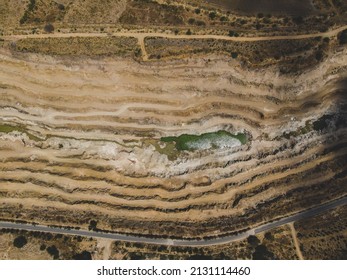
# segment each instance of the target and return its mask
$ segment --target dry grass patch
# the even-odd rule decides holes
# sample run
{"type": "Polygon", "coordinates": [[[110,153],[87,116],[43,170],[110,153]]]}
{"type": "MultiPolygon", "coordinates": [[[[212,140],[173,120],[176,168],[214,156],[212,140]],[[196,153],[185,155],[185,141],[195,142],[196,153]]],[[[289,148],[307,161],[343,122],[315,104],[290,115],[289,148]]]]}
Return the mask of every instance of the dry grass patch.
{"type": "Polygon", "coordinates": [[[280,66],[286,72],[297,69],[306,68],[315,64],[325,56],[325,52],[329,45],[319,37],[310,39],[294,40],[280,40],[270,41],[248,42],[239,42],[223,40],[209,39],[175,39],[156,37],[148,37],[145,41],[148,54],[150,59],[171,59],[194,56],[204,56],[207,54],[216,54],[229,56],[230,58],[237,59],[246,65],[254,67],[255,66],[261,67],[276,64],[280,66]]]}
{"type": "Polygon", "coordinates": [[[16,44],[14,50],[21,52],[39,53],[49,55],[64,55],[87,56],[113,56],[132,57],[140,54],[139,46],[137,44],[137,39],[126,37],[100,37],[96,38],[92,37],[73,37],[69,38],[40,38],[19,40],[16,44]]]}
{"type": "Polygon", "coordinates": [[[64,21],[68,23],[79,24],[103,24],[101,23],[110,24],[117,23],[121,15],[125,9],[127,0],[100,0],[96,1],[92,0],[76,0],[67,6],[67,11],[65,16],[64,21]]]}
{"type": "Polygon", "coordinates": [[[297,235],[304,258],[309,259],[347,259],[347,206],[343,206],[320,215],[313,218],[303,220],[294,224],[297,231],[297,235]]]}
{"type": "Polygon", "coordinates": [[[63,260],[76,259],[88,259],[93,258],[93,254],[96,252],[97,244],[97,240],[90,238],[77,236],[36,232],[23,231],[6,229],[0,229],[0,259],[5,260],[42,260],[59,259],[63,260]]]}
{"type": "Polygon", "coordinates": [[[179,260],[192,259],[213,259],[217,260],[224,259],[297,259],[296,253],[290,230],[288,226],[283,226],[255,236],[251,236],[247,239],[226,244],[203,247],[193,247],[171,246],[115,241],[112,247],[111,259],[175,259],[179,260]]]}

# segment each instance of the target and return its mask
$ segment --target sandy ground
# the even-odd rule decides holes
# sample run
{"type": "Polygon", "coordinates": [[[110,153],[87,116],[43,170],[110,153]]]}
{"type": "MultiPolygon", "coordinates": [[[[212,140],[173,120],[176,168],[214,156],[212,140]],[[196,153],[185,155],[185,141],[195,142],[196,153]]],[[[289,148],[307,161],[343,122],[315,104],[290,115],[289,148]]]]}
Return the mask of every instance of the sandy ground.
{"type": "MultiPolygon", "coordinates": [[[[129,59],[69,60],[37,55],[12,56],[7,50],[0,50],[0,123],[21,127],[24,132],[0,133],[0,154],[1,202],[3,207],[21,204],[25,210],[37,206],[76,211],[90,210],[105,216],[126,218],[133,220],[182,221],[200,221],[230,215],[241,215],[249,208],[303,186],[302,182],[290,182],[241,199],[235,208],[231,206],[238,195],[303,172],[308,172],[320,164],[336,161],[335,152],[325,152],[328,147],[344,143],[345,129],[333,133],[337,139],[332,145],[326,136],[313,132],[288,140],[281,137],[284,132],[293,131],[305,125],[306,121],[317,119],[337,106],[335,92],[341,88],[339,81],[344,77],[347,60],[346,49],[342,49],[314,68],[295,77],[281,75],[274,69],[255,71],[245,69],[233,62],[214,56],[204,59],[192,59],[185,62],[167,62],[163,64],[139,63],[129,59]],[[250,136],[246,145],[222,149],[181,153],[173,160],[156,150],[154,145],[146,144],[146,139],[157,141],[163,136],[175,136],[187,133],[198,134],[226,129],[232,133],[245,132],[250,136]],[[319,102],[313,110],[301,110],[309,99],[319,102]],[[30,139],[29,134],[38,137],[40,141],[30,139]]],[[[335,170],[326,170],[303,184],[317,184],[333,177],[342,167],[335,170]]],[[[164,36],[170,38],[187,38],[182,35],[118,33],[113,35],[137,37],[144,50],[143,39],[147,36],[164,36]]],[[[270,39],[266,37],[240,38],[196,35],[188,38],[208,38],[253,41],[270,39]]],[[[72,36],[71,34],[26,36],[31,38],[72,36]]],[[[293,39],[317,37],[317,33],[289,37],[293,39]]],[[[318,35],[329,36],[336,35],[342,28],[318,35]]],[[[108,244],[101,243],[105,256],[109,254],[108,244]]],[[[97,34],[73,34],[73,36],[106,36],[97,34]]],[[[341,147],[339,154],[344,155],[347,151],[341,147]]],[[[12,36],[5,39],[19,39],[24,37],[12,36]]]]}

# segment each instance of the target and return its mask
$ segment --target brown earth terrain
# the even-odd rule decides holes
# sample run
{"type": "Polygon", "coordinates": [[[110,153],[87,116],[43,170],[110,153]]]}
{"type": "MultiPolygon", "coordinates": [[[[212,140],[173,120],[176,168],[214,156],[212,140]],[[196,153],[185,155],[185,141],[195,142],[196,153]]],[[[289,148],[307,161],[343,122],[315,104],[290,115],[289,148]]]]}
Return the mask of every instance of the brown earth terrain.
{"type": "Polygon", "coordinates": [[[246,14],[255,14],[259,13],[272,14],[286,14],[299,16],[309,14],[314,12],[312,4],[310,0],[288,0],[284,1],[272,0],[205,0],[210,3],[211,3],[228,10],[235,11],[246,14]]]}
{"type": "MultiPolygon", "coordinates": [[[[0,43],[0,220],[106,231],[157,238],[206,239],[233,234],[307,209],[346,196],[347,136],[346,94],[347,84],[347,51],[343,24],[322,30],[318,27],[308,32],[297,32],[295,25],[288,34],[275,37],[271,34],[264,36],[254,30],[246,37],[228,33],[223,24],[214,25],[209,13],[205,14],[209,19],[208,27],[214,26],[215,32],[190,29],[188,12],[197,15],[194,1],[184,9],[185,0],[170,5],[160,1],[103,1],[106,12],[94,1],[42,1],[23,3],[23,15],[14,21],[14,17],[0,16],[4,27],[0,43]],[[143,5],[148,5],[148,12],[158,12],[154,18],[146,13],[139,19],[136,13],[143,5]],[[179,32],[149,29],[158,26],[180,26],[179,32]],[[115,24],[106,31],[100,31],[101,24],[115,24]],[[46,30],[48,22],[54,23],[55,30],[46,30]],[[89,12],[94,14],[89,23],[84,21],[89,12]],[[176,20],[177,12],[182,11],[181,23],[176,20]],[[146,22],[146,28],[139,30],[140,22],[146,22]],[[111,19],[111,13],[119,16],[111,19]],[[187,28],[193,33],[184,33],[187,28]]],[[[146,245],[134,243],[84,240],[77,244],[74,237],[66,237],[66,242],[76,246],[71,252],[60,243],[46,242],[45,246],[59,249],[40,250],[42,236],[2,230],[0,243],[2,258],[30,258],[30,252],[38,258],[71,258],[84,256],[96,258],[233,258],[248,259],[343,258],[346,252],[337,248],[347,240],[344,231],[321,237],[322,247],[311,246],[314,223],[326,226],[318,215],[307,223],[295,222],[245,240],[214,247],[199,248],[146,245]],[[11,243],[18,235],[25,235],[28,245],[13,249],[11,243]],[[336,246],[331,254],[318,252],[332,240],[336,246]],[[30,245],[30,250],[21,256],[19,250],[30,245]]],[[[14,1],[4,1],[0,15],[14,8],[14,1]]],[[[340,18],[344,5],[336,5],[336,18],[340,18]]],[[[338,215],[343,207],[326,215],[338,215]]],[[[336,221],[338,230],[346,223],[336,221]]]]}
{"type": "Polygon", "coordinates": [[[344,206],[320,215],[312,219],[304,220],[296,223],[296,226],[298,239],[303,256],[307,259],[328,259],[347,260],[347,228],[346,215],[347,207],[344,206]]]}
{"type": "Polygon", "coordinates": [[[132,242],[113,241],[99,238],[84,238],[77,236],[71,236],[59,234],[55,234],[10,230],[4,229],[0,231],[0,246],[2,254],[0,259],[31,259],[34,255],[34,259],[108,259],[113,260],[158,259],[162,260],[169,259],[276,259],[297,259],[296,253],[289,227],[285,226],[255,236],[251,236],[245,240],[222,245],[207,247],[187,247],[164,245],[155,245],[132,242]]]}

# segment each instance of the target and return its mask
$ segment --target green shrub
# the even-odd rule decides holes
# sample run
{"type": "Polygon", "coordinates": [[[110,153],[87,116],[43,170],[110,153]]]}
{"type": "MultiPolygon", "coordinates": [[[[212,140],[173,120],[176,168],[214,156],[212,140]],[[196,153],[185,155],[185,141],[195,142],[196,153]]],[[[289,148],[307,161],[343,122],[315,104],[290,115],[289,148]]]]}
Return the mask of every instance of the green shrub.
{"type": "Polygon", "coordinates": [[[215,19],[217,15],[216,16],[216,12],[211,12],[209,13],[209,17],[212,21],[213,20],[215,19]]]}
{"type": "Polygon", "coordinates": [[[19,236],[14,239],[13,244],[15,247],[20,248],[24,247],[27,243],[27,239],[23,236],[19,236]]]}
{"type": "Polygon", "coordinates": [[[54,32],[54,26],[51,24],[46,24],[44,28],[44,31],[48,33],[50,33],[54,32]]]}
{"type": "Polygon", "coordinates": [[[347,44],[347,29],[343,31],[338,35],[339,42],[341,45],[346,44],[347,44]]]}
{"type": "Polygon", "coordinates": [[[55,247],[57,246],[53,245],[49,247],[45,250],[52,256],[53,256],[54,259],[58,259],[59,257],[59,250],[55,247]]]}

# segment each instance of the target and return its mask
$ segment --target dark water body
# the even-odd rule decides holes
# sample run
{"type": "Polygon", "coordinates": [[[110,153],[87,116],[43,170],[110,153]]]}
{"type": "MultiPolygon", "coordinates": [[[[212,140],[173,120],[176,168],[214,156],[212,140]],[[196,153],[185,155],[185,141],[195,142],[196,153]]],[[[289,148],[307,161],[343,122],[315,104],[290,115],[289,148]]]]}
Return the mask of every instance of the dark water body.
{"type": "Polygon", "coordinates": [[[221,8],[228,10],[232,12],[236,12],[242,14],[255,15],[259,13],[277,15],[303,16],[313,13],[314,9],[310,0],[204,0],[210,3],[218,6],[221,8]]]}

